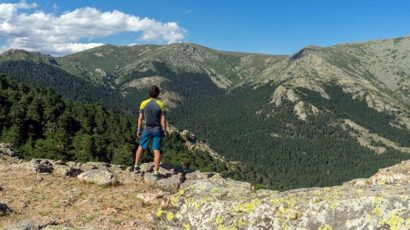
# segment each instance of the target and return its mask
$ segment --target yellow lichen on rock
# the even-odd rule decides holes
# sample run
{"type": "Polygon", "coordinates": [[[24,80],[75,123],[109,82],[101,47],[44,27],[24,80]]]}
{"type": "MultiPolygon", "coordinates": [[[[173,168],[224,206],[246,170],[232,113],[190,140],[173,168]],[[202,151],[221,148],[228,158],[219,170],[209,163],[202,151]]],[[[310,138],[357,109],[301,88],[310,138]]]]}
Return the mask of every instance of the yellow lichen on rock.
{"type": "Polygon", "coordinates": [[[317,229],[320,230],[332,230],[333,229],[331,225],[327,224],[321,226],[317,229]]]}
{"type": "Polygon", "coordinates": [[[218,225],[217,230],[237,230],[237,227],[235,226],[231,226],[233,225],[228,226],[218,225]]]}
{"type": "Polygon", "coordinates": [[[168,221],[172,221],[174,218],[175,217],[173,213],[172,212],[168,212],[166,216],[166,217],[168,221]]]}
{"type": "Polygon", "coordinates": [[[156,216],[159,217],[161,217],[163,213],[163,210],[160,208],[159,207],[156,213],[156,216]]]}
{"type": "Polygon", "coordinates": [[[399,216],[398,216],[396,212],[394,212],[388,217],[390,218],[384,219],[379,223],[381,226],[386,225],[386,224],[390,226],[390,230],[399,230],[402,225],[405,224],[405,219],[399,216]]]}
{"type": "Polygon", "coordinates": [[[235,206],[233,210],[238,212],[242,212],[249,213],[253,211],[257,206],[261,204],[261,200],[257,198],[253,199],[252,198],[251,202],[247,203],[240,203],[235,206]]]}
{"type": "Polygon", "coordinates": [[[191,228],[189,224],[183,224],[183,229],[186,230],[190,230],[191,228]]]}
{"type": "Polygon", "coordinates": [[[215,221],[217,222],[215,223],[219,225],[222,224],[224,220],[223,216],[219,215],[217,216],[215,221]]]}
{"type": "Polygon", "coordinates": [[[374,208],[373,213],[375,216],[381,216],[381,209],[379,207],[375,207],[377,208],[374,208]]]}

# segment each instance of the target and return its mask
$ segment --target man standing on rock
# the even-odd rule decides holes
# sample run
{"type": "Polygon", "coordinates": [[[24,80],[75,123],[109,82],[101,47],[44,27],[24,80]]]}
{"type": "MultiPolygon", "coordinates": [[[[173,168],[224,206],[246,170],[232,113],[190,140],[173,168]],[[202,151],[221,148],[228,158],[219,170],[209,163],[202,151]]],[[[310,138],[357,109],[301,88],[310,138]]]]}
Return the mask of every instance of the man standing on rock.
{"type": "Polygon", "coordinates": [[[166,113],[164,105],[162,101],[157,98],[160,92],[159,87],[154,85],[149,88],[149,94],[150,98],[142,102],[140,106],[138,121],[137,131],[137,135],[140,140],[138,150],[137,148],[134,170],[134,172],[139,173],[142,155],[145,150],[147,150],[151,139],[154,153],[154,176],[157,180],[159,177],[160,152],[162,139],[167,135],[167,123],[165,115],[166,113]]]}

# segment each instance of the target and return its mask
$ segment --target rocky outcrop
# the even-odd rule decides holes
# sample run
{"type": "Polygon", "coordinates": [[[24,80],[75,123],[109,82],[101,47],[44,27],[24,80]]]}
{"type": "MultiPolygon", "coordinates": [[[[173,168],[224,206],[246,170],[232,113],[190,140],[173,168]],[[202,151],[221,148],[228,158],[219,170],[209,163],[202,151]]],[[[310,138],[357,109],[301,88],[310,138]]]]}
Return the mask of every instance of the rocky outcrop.
{"type": "Polygon", "coordinates": [[[201,179],[189,186],[180,190],[175,194],[169,197],[169,207],[158,209],[156,214],[161,221],[161,227],[172,229],[262,229],[387,229],[410,229],[410,223],[410,161],[405,161],[398,165],[385,169],[368,179],[357,179],[340,186],[321,188],[313,188],[292,190],[284,192],[280,192],[268,190],[255,190],[250,184],[214,176],[207,179],[201,179]]]}
{"type": "Polygon", "coordinates": [[[342,128],[349,131],[350,135],[356,138],[359,144],[369,149],[374,151],[379,154],[386,152],[387,148],[392,148],[401,152],[406,153],[410,153],[410,147],[404,147],[393,141],[378,135],[378,134],[372,132],[368,129],[348,119],[340,120],[342,128]]]}
{"type": "MultiPolygon", "coordinates": [[[[183,169],[165,164],[161,164],[160,171],[162,178],[156,181],[152,176],[153,163],[148,163],[141,165],[141,173],[135,174],[122,166],[91,163],[81,164],[73,162],[62,162],[40,159],[35,159],[29,162],[5,164],[9,167],[25,169],[24,177],[39,175],[38,171],[33,170],[38,164],[53,165],[53,172],[40,175],[45,179],[37,183],[36,189],[28,188],[30,192],[41,188],[43,183],[48,185],[57,179],[63,181],[73,181],[60,174],[55,176],[57,165],[64,167],[95,166],[79,175],[79,179],[93,183],[107,185],[123,182],[125,177],[132,178],[128,182],[133,184],[125,186],[99,188],[107,191],[110,196],[107,200],[114,199],[113,192],[123,189],[124,195],[128,199],[126,203],[109,203],[105,208],[106,215],[125,215],[128,209],[135,207],[139,209],[144,206],[150,206],[151,214],[148,210],[143,214],[155,219],[142,221],[148,229],[153,227],[149,223],[155,223],[157,229],[316,229],[410,229],[410,161],[406,161],[391,167],[382,169],[370,178],[356,179],[335,187],[297,189],[282,192],[270,190],[257,190],[251,184],[222,177],[215,173],[190,172],[183,169]],[[136,185],[144,185],[144,190],[135,190],[136,185]],[[22,165],[26,167],[16,167],[22,165]]],[[[66,228],[64,222],[46,222],[52,224],[43,224],[37,221],[23,221],[5,228],[8,229],[57,229],[66,228]]],[[[82,187],[70,189],[68,200],[61,203],[65,208],[74,207],[88,201],[83,199],[87,194],[82,187]]],[[[120,222],[123,229],[140,226],[134,222],[120,222]]],[[[11,209],[6,205],[0,204],[1,213],[5,215],[11,213],[11,209]]],[[[89,189],[98,188],[95,186],[85,186],[89,189]]],[[[8,198],[7,203],[13,199],[8,198]]],[[[82,186],[77,181],[77,186],[82,186]]],[[[32,198],[38,199],[38,195],[32,198]]],[[[100,197],[100,201],[105,200],[100,197]]]]}
{"type": "Polygon", "coordinates": [[[0,155],[2,154],[7,155],[13,157],[17,156],[16,155],[16,153],[12,150],[13,146],[12,144],[8,143],[0,143],[0,155]]]}
{"type": "Polygon", "coordinates": [[[308,115],[315,115],[319,113],[319,109],[313,105],[308,104],[303,102],[304,101],[299,101],[294,107],[294,111],[298,119],[305,121],[307,120],[308,115]]]}
{"type": "Polygon", "coordinates": [[[84,182],[91,183],[104,186],[109,185],[114,185],[118,184],[118,179],[117,175],[107,170],[103,169],[93,169],[86,171],[78,175],[78,179],[84,182]]]}

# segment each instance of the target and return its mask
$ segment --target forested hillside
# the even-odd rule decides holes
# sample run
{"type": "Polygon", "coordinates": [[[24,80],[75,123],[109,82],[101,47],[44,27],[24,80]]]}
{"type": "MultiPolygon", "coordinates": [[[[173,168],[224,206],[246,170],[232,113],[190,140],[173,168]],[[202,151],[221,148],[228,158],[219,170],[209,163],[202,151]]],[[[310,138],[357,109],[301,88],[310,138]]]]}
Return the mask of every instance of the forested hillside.
{"type": "Polygon", "coordinates": [[[183,119],[175,118],[176,125],[180,127],[189,128],[201,138],[206,140],[217,151],[222,153],[230,160],[238,160],[250,165],[258,172],[263,179],[263,184],[268,185],[276,189],[285,189],[301,187],[336,185],[353,178],[370,176],[380,168],[385,167],[410,158],[410,154],[400,152],[390,148],[384,153],[379,155],[369,149],[362,146],[345,130],[339,124],[339,119],[350,119],[378,133],[406,146],[410,146],[409,140],[410,134],[409,130],[393,127],[389,125],[393,117],[370,108],[366,106],[364,102],[353,100],[351,96],[341,91],[340,87],[328,87],[326,92],[330,95],[332,99],[325,99],[315,92],[299,89],[310,103],[315,104],[322,112],[316,116],[312,116],[306,121],[298,119],[294,114],[294,106],[289,102],[277,107],[269,102],[271,98],[271,92],[275,90],[275,85],[267,84],[256,89],[250,86],[235,89],[225,96],[208,103],[204,102],[202,106],[193,111],[183,119]]]}
{"type": "MultiPolygon", "coordinates": [[[[73,103],[56,94],[51,90],[16,82],[4,75],[0,75],[0,142],[13,143],[20,156],[26,158],[42,158],[81,161],[103,161],[117,164],[132,165],[138,141],[135,137],[136,126],[134,116],[114,111],[95,104],[73,103]]],[[[205,151],[189,151],[184,140],[178,132],[173,132],[165,141],[162,161],[183,167],[188,170],[199,169],[203,171],[219,172],[226,176],[237,178],[242,178],[242,173],[233,168],[229,168],[225,162],[215,160],[205,151]]],[[[152,160],[152,154],[144,154],[144,160],[152,160]]]]}

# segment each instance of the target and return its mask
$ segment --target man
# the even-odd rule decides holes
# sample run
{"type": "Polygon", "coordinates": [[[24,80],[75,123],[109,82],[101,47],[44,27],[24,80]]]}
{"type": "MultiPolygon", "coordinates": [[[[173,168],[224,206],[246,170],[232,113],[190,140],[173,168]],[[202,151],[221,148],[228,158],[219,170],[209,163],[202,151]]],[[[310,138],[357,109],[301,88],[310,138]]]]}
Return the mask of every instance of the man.
{"type": "Polygon", "coordinates": [[[136,157],[135,161],[134,172],[139,173],[142,155],[145,150],[147,150],[151,139],[152,140],[154,155],[154,175],[156,179],[159,179],[159,172],[160,156],[161,144],[162,140],[167,134],[167,123],[165,115],[166,113],[163,101],[158,100],[158,96],[160,92],[159,87],[154,85],[149,88],[149,94],[150,98],[142,102],[140,106],[138,121],[137,131],[137,135],[140,140],[139,146],[136,152],[136,157]]]}

